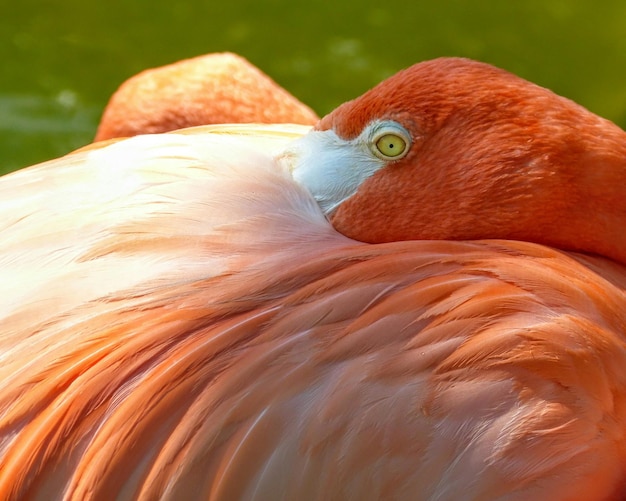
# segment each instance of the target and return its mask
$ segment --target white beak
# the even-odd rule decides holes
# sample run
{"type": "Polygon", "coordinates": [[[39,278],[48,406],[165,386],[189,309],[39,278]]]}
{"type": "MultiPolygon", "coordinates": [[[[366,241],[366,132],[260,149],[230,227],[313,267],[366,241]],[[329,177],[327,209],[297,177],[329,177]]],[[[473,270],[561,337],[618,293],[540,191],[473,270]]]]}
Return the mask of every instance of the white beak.
{"type": "Polygon", "coordinates": [[[319,131],[312,131],[289,144],[278,158],[291,172],[295,181],[307,189],[314,197],[327,217],[331,215],[338,206],[356,193],[363,181],[385,166],[388,162],[373,155],[369,143],[369,128],[366,128],[359,136],[351,140],[340,138],[333,130],[319,131]]]}

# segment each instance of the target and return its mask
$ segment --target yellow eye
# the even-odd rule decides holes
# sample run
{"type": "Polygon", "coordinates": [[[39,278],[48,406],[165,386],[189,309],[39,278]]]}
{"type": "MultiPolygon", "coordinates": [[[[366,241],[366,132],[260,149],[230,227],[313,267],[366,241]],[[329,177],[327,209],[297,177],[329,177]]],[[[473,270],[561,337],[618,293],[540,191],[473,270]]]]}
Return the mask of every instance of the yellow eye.
{"type": "Polygon", "coordinates": [[[396,134],[390,133],[386,133],[376,140],[375,145],[376,150],[384,157],[389,158],[395,158],[400,156],[407,151],[407,141],[402,137],[396,134]]]}
{"type": "Polygon", "coordinates": [[[364,132],[369,150],[377,157],[385,162],[397,160],[407,155],[411,147],[412,141],[411,135],[406,128],[399,123],[392,120],[384,120],[382,121],[374,121],[365,128],[364,132]]]}

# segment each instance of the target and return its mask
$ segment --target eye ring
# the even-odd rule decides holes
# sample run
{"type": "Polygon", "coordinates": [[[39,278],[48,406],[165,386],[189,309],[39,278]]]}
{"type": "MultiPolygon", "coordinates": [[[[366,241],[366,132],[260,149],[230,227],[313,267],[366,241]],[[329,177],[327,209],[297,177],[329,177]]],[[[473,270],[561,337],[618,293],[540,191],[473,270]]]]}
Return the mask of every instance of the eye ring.
{"type": "Polygon", "coordinates": [[[411,144],[410,136],[406,130],[398,124],[393,123],[382,124],[375,130],[370,139],[370,148],[373,154],[383,160],[397,160],[403,158],[409,151],[411,144]]]}

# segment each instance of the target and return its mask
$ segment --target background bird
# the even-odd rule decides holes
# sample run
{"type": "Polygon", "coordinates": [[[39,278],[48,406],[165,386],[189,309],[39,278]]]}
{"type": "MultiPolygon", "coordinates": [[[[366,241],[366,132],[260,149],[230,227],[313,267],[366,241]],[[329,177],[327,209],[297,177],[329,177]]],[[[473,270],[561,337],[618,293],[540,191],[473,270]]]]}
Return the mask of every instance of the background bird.
{"type": "Polygon", "coordinates": [[[1,250],[0,449],[0,495],[6,499],[246,499],[607,500],[624,498],[626,453],[624,261],[617,229],[623,217],[624,132],[565,99],[490,66],[462,59],[442,59],[413,66],[324,118],[310,134],[302,127],[235,126],[139,137],[88,149],[0,180],[1,250]]]}
{"type": "Polygon", "coordinates": [[[213,53],[181,61],[162,67],[146,70],[124,82],[111,98],[104,111],[95,137],[95,141],[140,134],[166,132],[190,126],[224,123],[293,123],[314,125],[318,120],[317,115],[307,106],[299,101],[265,74],[242,57],[232,53],[213,53]]]}

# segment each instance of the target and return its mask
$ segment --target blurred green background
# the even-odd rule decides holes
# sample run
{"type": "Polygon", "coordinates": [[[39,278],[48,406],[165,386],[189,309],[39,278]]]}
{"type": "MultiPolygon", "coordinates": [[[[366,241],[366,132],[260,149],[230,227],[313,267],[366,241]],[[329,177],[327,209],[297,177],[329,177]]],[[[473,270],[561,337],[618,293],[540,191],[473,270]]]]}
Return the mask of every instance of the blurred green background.
{"type": "Polygon", "coordinates": [[[567,96],[625,127],[626,111],[626,1],[610,0],[445,1],[386,2],[363,0],[311,0],[304,2],[277,0],[184,0],[165,2],[157,0],[111,0],[96,2],[81,0],[23,0],[16,2],[0,1],[0,148],[2,173],[63,154],[91,141],[102,109],[120,82],[141,70],[204,53],[229,50],[243,55],[322,115],[400,69],[418,61],[444,55],[466,56],[498,65],[567,96]]]}

